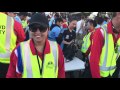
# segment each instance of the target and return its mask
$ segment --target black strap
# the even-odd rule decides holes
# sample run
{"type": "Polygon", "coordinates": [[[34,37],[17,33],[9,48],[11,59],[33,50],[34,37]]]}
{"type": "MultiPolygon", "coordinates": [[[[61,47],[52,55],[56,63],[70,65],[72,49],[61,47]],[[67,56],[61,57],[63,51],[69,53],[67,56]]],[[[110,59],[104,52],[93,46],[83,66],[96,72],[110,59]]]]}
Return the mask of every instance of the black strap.
{"type": "MultiPolygon", "coordinates": [[[[44,50],[45,50],[45,46],[44,46],[43,53],[42,53],[42,67],[40,67],[40,61],[39,60],[38,52],[35,46],[34,46],[35,47],[36,55],[37,55],[37,61],[38,61],[39,71],[40,71],[40,75],[42,75],[42,71],[43,71],[43,64],[44,64],[44,50]]],[[[34,43],[34,41],[33,42],[34,43]]],[[[35,44],[34,45],[35,45],[35,44]]]]}
{"type": "Polygon", "coordinates": [[[119,78],[120,68],[120,56],[116,62],[116,69],[112,76],[114,78],[119,78]]]}

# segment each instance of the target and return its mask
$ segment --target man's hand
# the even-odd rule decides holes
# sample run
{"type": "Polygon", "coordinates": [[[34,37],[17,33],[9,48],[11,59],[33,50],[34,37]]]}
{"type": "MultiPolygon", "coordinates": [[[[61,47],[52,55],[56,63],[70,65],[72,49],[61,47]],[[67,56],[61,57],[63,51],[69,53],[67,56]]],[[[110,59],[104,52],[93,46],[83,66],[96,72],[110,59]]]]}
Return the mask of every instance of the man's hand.
{"type": "Polygon", "coordinates": [[[68,43],[70,44],[74,42],[74,41],[73,40],[68,43]]]}

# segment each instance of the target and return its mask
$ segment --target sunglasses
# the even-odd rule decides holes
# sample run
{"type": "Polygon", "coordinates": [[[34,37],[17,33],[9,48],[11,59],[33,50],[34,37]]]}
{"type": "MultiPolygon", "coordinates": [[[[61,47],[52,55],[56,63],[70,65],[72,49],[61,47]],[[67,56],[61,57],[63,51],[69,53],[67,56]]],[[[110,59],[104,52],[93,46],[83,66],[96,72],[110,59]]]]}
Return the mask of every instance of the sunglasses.
{"type": "Polygon", "coordinates": [[[33,25],[29,27],[31,32],[37,32],[37,30],[38,30],[43,33],[47,31],[47,27],[42,25],[33,25]]]}

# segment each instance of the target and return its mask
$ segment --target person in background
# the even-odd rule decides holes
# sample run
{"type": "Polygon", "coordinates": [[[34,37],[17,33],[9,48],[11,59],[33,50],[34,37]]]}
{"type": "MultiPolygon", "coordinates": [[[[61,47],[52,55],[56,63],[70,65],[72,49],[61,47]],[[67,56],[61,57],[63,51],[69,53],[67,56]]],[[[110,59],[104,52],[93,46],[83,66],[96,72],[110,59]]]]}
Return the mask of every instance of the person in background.
{"type": "Polygon", "coordinates": [[[95,32],[93,38],[93,43],[91,47],[90,62],[90,68],[92,76],[92,78],[114,78],[112,77],[117,76],[119,75],[114,75],[118,67],[116,66],[118,66],[118,62],[117,61],[120,54],[120,50],[119,52],[120,46],[120,12],[114,12],[112,20],[106,25],[104,25],[95,32]]]}
{"type": "Polygon", "coordinates": [[[1,22],[0,27],[0,78],[5,78],[6,76],[6,75],[10,61],[10,57],[11,53],[18,43],[22,42],[22,40],[23,42],[25,38],[25,34],[23,29],[20,23],[13,19],[12,17],[8,16],[6,12],[0,12],[0,24],[1,22]]]}
{"type": "Polygon", "coordinates": [[[26,12],[21,12],[20,11],[19,16],[21,20],[23,29],[25,30],[28,25],[26,18],[27,18],[28,13],[26,12]]]}
{"type": "Polygon", "coordinates": [[[98,17],[97,21],[96,19],[97,24],[96,28],[100,28],[103,24],[104,20],[102,17],[98,17]]]}
{"type": "Polygon", "coordinates": [[[94,35],[95,30],[96,32],[95,26],[96,28],[97,24],[95,20],[89,20],[88,23],[87,28],[88,26],[88,34],[84,36],[86,37],[83,38],[83,42],[81,50],[83,56],[83,60],[85,63],[85,70],[83,76],[85,78],[91,78],[92,76],[91,75],[89,63],[89,57],[91,49],[93,37],[94,35]]]}
{"type": "Polygon", "coordinates": [[[60,17],[58,13],[54,13],[56,14],[50,19],[49,23],[49,27],[50,27],[54,24],[55,24],[56,17],[57,18],[59,18],[60,17]]]}
{"type": "Polygon", "coordinates": [[[85,24],[85,19],[84,21],[85,17],[83,16],[81,16],[81,20],[77,22],[76,31],[77,36],[79,33],[81,37],[82,33],[83,35],[83,31],[85,24]]]}
{"type": "Polygon", "coordinates": [[[105,16],[104,19],[103,25],[108,23],[109,22],[109,18],[105,16]]]}
{"type": "Polygon", "coordinates": [[[66,19],[63,18],[62,30],[63,29],[64,29],[68,28],[68,24],[66,20],[66,19]]]}
{"type": "Polygon", "coordinates": [[[50,40],[57,41],[57,38],[61,31],[61,27],[63,22],[63,19],[61,18],[57,18],[55,22],[54,26],[51,27],[49,33],[49,37],[48,35],[49,39],[50,40]]]}
{"type": "Polygon", "coordinates": [[[20,17],[18,16],[18,12],[7,12],[7,16],[8,15],[12,17],[18,22],[21,24],[22,24],[20,17]]]}
{"type": "Polygon", "coordinates": [[[74,43],[75,37],[76,39],[76,34],[74,30],[75,26],[76,28],[77,20],[76,19],[72,19],[70,22],[69,27],[68,25],[68,29],[63,32],[63,40],[61,46],[63,49],[63,53],[67,50],[67,46],[70,45],[73,41],[74,43]]]}
{"type": "Polygon", "coordinates": [[[76,41],[75,41],[79,48],[80,48],[82,44],[82,40],[84,36],[85,28],[84,30],[85,24],[85,17],[83,16],[81,16],[81,21],[80,19],[77,23],[76,30],[76,41]]]}

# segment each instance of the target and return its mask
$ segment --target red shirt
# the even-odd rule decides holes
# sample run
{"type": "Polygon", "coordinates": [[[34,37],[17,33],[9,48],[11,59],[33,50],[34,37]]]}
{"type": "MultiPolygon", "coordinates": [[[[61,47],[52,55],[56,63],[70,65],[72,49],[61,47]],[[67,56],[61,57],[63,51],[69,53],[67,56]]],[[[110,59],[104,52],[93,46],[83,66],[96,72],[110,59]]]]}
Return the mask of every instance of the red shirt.
{"type": "MultiPolygon", "coordinates": [[[[22,76],[22,74],[16,72],[16,66],[18,59],[15,53],[15,50],[14,50],[11,55],[10,59],[10,63],[9,68],[7,74],[7,76],[5,77],[10,78],[21,78],[22,76]]],[[[65,78],[65,72],[64,69],[65,71],[64,66],[64,59],[62,51],[59,45],[58,46],[59,55],[58,60],[58,78],[65,78]]],[[[46,45],[45,49],[44,54],[46,54],[50,53],[50,46],[48,40],[46,40],[46,45]]],[[[33,42],[34,41],[30,40],[30,48],[31,50],[33,55],[37,55],[36,54],[33,42]]],[[[41,59],[42,57],[42,53],[40,52],[38,52],[38,55],[41,59]]],[[[17,47],[15,49],[19,46],[18,44],[17,47]]]]}
{"type": "Polygon", "coordinates": [[[68,28],[67,24],[65,23],[63,23],[62,27],[64,28],[68,28]]]}
{"type": "MultiPolygon", "coordinates": [[[[102,28],[99,28],[99,30],[98,28],[94,34],[93,41],[93,45],[91,47],[90,64],[90,66],[92,77],[95,78],[101,78],[100,73],[99,63],[100,61],[100,57],[104,43],[104,38],[100,30],[102,28]]],[[[120,33],[117,37],[117,38],[115,38],[112,27],[112,22],[109,22],[107,26],[107,33],[112,34],[113,35],[114,43],[117,42],[118,38],[119,38],[120,38],[120,33]]]]}
{"type": "Polygon", "coordinates": [[[90,39],[91,44],[90,45],[86,53],[84,54],[87,56],[88,56],[91,50],[92,41],[93,39],[94,31],[92,30],[88,31],[91,32],[90,39]]]}
{"type": "Polygon", "coordinates": [[[24,41],[26,37],[23,29],[21,24],[15,20],[14,21],[14,28],[15,34],[17,37],[16,45],[20,42],[24,41]]]}

